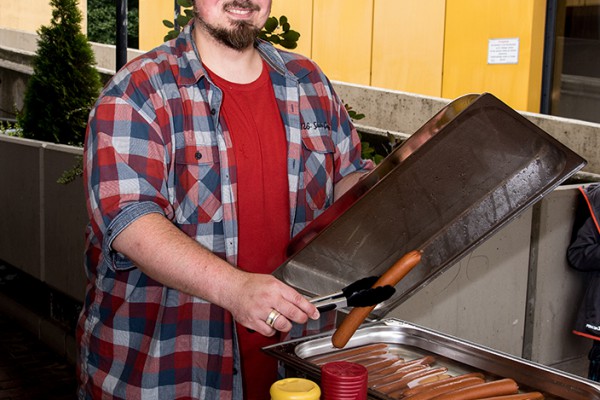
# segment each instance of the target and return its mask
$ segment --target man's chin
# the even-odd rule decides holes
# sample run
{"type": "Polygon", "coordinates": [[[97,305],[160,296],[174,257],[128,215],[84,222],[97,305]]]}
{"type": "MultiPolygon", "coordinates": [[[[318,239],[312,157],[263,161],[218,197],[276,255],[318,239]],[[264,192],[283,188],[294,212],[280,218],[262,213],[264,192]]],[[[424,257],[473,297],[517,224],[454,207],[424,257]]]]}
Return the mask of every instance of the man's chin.
{"type": "Polygon", "coordinates": [[[200,27],[218,42],[232,49],[239,51],[245,50],[253,46],[256,39],[261,30],[245,21],[235,20],[229,19],[230,22],[229,27],[219,27],[208,24],[200,18],[196,18],[196,21],[200,27]]]}

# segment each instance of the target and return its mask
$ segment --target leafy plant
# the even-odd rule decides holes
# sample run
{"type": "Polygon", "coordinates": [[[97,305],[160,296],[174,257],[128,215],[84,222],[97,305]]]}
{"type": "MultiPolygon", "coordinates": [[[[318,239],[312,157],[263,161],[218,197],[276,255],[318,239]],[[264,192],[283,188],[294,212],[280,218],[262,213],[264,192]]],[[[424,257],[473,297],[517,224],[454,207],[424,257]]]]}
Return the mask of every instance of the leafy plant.
{"type": "MultiPolygon", "coordinates": [[[[114,45],[116,45],[116,9],[114,0],[88,0],[87,6],[87,15],[88,39],[93,42],[114,45]]],[[[139,34],[138,30],[139,22],[139,0],[128,0],[127,22],[128,26],[127,32],[128,48],[139,48],[139,34]]]]}
{"type": "Polygon", "coordinates": [[[0,134],[4,134],[8,136],[21,137],[23,137],[23,133],[21,128],[17,122],[0,121],[0,134]]]}
{"type": "MultiPolygon", "coordinates": [[[[378,153],[377,149],[371,145],[372,144],[363,138],[364,135],[360,132],[358,132],[359,136],[361,140],[361,157],[364,159],[368,159],[372,160],[376,165],[384,159],[384,155],[378,153]]],[[[360,120],[366,117],[364,114],[356,112],[351,106],[346,103],[344,105],[350,117],[353,121],[360,120]]]]}
{"type": "MultiPolygon", "coordinates": [[[[297,47],[297,43],[300,37],[300,33],[291,29],[291,27],[286,16],[281,16],[278,18],[272,16],[267,19],[264,27],[260,32],[259,37],[262,39],[287,49],[293,49],[297,47]]],[[[167,20],[163,20],[163,25],[170,29],[164,39],[166,41],[176,38],[184,26],[188,24],[190,20],[194,18],[194,13],[192,8],[193,4],[191,0],[177,0],[177,3],[180,8],[179,14],[175,17],[174,21],[167,20]]]]}
{"type": "Polygon", "coordinates": [[[365,115],[361,113],[356,112],[350,105],[346,104],[344,104],[345,107],[350,117],[353,121],[360,120],[366,117],[365,116],[365,115]]]}
{"type": "Polygon", "coordinates": [[[95,59],[93,51],[86,37],[81,30],[82,15],[77,6],[77,0],[51,0],[52,18],[49,26],[42,26],[38,31],[39,38],[37,51],[33,63],[33,74],[29,80],[25,93],[23,111],[18,116],[18,122],[23,129],[23,137],[52,142],[81,146],[85,132],[89,112],[99,93],[101,86],[100,76],[95,67],[95,59]]]}
{"type": "Polygon", "coordinates": [[[294,49],[297,47],[297,43],[300,37],[300,33],[291,29],[290,25],[286,16],[280,16],[278,20],[274,15],[268,18],[264,27],[258,36],[262,39],[287,49],[294,49]]]}
{"type": "Polygon", "coordinates": [[[177,0],[176,3],[179,8],[179,10],[176,14],[174,21],[166,20],[168,19],[163,20],[163,25],[170,29],[171,29],[164,38],[165,42],[166,41],[176,38],[179,34],[182,28],[194,17],[194,13],[192,9],[193,5],[192,0],[177,0]],[[183,9],[183,15],[181,12],[183,9]]]}
{"type": "Polygon", "coordinates": [[[70,169],[66,171],[64,171],[62,175],[57,179],[57,183],[63,184],[67,184],[72,182],[78,177],[83,176],[83,156],[75,156],[75,162],[74,166],[70,169]]]}

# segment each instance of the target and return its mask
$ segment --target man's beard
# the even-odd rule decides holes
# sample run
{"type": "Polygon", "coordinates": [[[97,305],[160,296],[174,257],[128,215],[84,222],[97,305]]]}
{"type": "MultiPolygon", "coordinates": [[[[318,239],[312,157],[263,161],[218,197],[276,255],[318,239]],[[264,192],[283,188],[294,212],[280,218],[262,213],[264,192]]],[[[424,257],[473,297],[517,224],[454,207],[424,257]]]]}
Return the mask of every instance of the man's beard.
{"type": "MultiPolygon", "coordinates": [[[[196,11],[196,19],[199,23],[202,29],[206,30],[214,39],[228,47],[239,51],[243,50],[253,45],[260,32],[260,28],[254,26],[246,21],[233,21],[233,28],[230,29],[211,25],[202,19],[196,11]]],[[[228,5],[241,6],[245,3],[235,0],[228,5]]],[[[224,7],[229,6],[224,4],[224,7]]]]}

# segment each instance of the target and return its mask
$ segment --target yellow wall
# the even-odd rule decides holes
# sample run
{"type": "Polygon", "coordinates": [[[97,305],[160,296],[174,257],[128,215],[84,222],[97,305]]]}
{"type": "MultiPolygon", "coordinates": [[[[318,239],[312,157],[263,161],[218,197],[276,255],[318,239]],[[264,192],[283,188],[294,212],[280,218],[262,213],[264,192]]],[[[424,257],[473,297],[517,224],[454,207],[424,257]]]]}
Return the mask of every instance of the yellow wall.
{"type": "Polygon", "coordinates": [[[373,18],[373,0],[332,0],[320,1],[316,0],[314,4],[312,47],[312,57],[328,75],[330,79],[369,85],[370,81],[371,57],[371,37],[373,18]]]}
{"type": "Polygon", "coordinates": [[[138,5],[139,9],[139,48],[142,50],[149,50],[163,43],[164,41],[164,36],[168,33],[169,29],[161,22],[166,19],[172,21],[174,17],[174,0],[140,0],[138,5]]]}
{"type": "Polygon", "coordinates": [[[442,84],[442,70],[444,35],[445,0],[377,0],[375,4],[373,35],[372,73],[371,84],[373,86],[434,96],[440,96],[442,84]]]}
{"type": "Polygon", "coordinates": [[[294,28],[301,33],[299,52],[313,58],[331,79],[452,99],[466,93],[490,91],[516,109],[537,112],[540,105],[543,47],[545,23],[545,0],[301,0],[273,0],[273,14],[288,16],[294,28]],[[487,65],[488,39],[519,38],[518,63],[513,65],[487,65]],[[306,44],[306,32],[311,32],[312,46],[306,44]]]}
{"type": "Polygon", "coordinates": [[[446,98],[454,98],[469,92],[491,92],[517,110],[539,111],[541,92],[542,61],[545,18],[545,0],[447,0],[442,96],[446,98]],[[518,63],[497,65],[487,63],[489,39],[519,38],[518,63]]]}
{"type": "MultiPolygon", "coordinates": [[[[466,93],[490,91],[516,109],[539,112],[546,0],[273,0],[272,16],[287,15],[292,27],[301,34],[297,52],[313,58],[331,79],[452,99],[466,93]],[[487,65],[488,39],[519,38],[518,64],[510,65],[487,65]]],[[[0,27],[33,32],[50,21],[51,10],[47,0],[7,1],[3,0],[0,27]]],[[[173,0],[142,0],[140,4],[140,49],[147,50],[161,44],[168,29],[162,25],[162,20],[173,18],[173,0]]],[[[582,4],[595,3],[600,0],[568,0],[582,4]]],[[[87,1],[80,0],[80,7],[85,14],[87,1]]]]}
{"type": "MultiPolygon", "coordinates": [[[[52,17],[52,10],[48,0],[27,0],[21,1],[1,0],[0,13],[0,28],[36,33],[42,25],[49,25],[52,17]]],[[[81,24],[83,32],[87,32],[87,19],[86,15],[87,5],[87,0],[79,0],[79,7],[83,14],[83,18],[81,24]]]]}
{"type": "Polygon", "coordinates": [[[311,57],[312,57],[312,31],[313,23],[312,19],[313,13],[313,0],[273,0],[271,11],[271,15],[278,18],[283,15],[287,17],[290,23],[292,29],[300,33],[300,38],[298,42],[298,47],[292,51],[311,57]]]}

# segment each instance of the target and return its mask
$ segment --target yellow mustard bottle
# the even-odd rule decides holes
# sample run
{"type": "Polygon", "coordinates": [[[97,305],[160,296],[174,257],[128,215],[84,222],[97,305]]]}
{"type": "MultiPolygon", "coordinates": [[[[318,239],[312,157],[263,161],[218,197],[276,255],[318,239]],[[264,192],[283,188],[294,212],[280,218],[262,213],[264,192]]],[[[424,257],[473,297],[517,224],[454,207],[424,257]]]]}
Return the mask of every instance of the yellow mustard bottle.
{"type": "Polygon", "coordinates": [[[273,383],[270,389],[271,400],[319,400],[321,393],[320,387],[314,382],[310,380],[301,378],[286,378],[273,383]]]}

